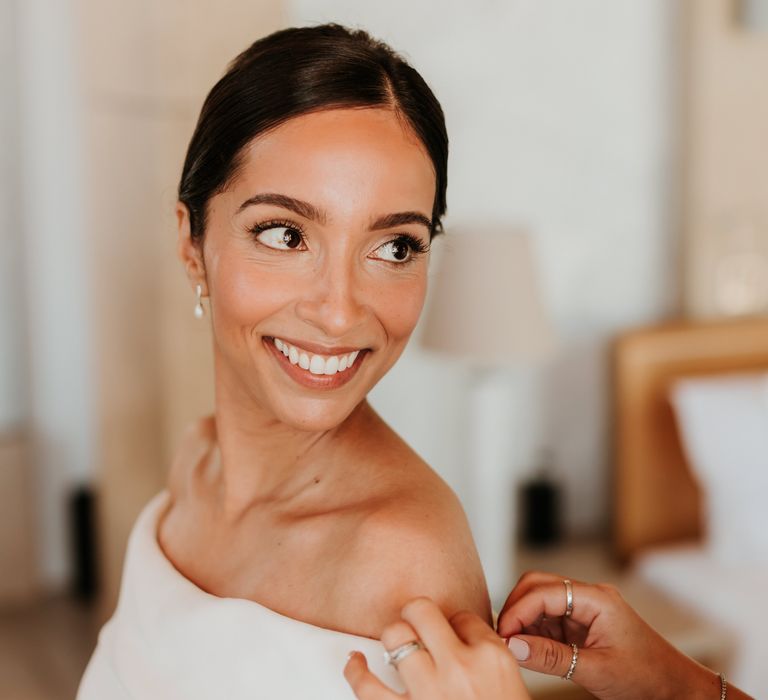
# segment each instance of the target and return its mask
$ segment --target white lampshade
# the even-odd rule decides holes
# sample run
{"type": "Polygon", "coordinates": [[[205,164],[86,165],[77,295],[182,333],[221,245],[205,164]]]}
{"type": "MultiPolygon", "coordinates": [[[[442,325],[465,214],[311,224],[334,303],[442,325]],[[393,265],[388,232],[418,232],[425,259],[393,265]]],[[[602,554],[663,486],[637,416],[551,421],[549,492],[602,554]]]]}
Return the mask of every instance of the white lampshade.
{"type": "Polygon", "coordinates": [[[542,302],[529,239],[524,233],[496,226],[492,231],[482,226],[472,233],[447,230],[441,243],[444,247],[434,279],[420,341],[425,348],[465,359],[476,365],[497,366],[531,362],[550,354],[554,344],[554,335],[542,302]]]}

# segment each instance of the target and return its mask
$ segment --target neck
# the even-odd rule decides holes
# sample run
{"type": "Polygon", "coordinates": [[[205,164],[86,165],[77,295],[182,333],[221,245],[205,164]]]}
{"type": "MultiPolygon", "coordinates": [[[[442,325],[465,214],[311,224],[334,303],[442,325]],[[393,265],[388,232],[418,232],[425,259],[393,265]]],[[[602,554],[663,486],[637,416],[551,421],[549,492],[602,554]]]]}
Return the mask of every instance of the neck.
{"type": "Polygon", "coordinates": [[[255,506],[281,506],[287,508],[298,505],[308,493],[320,497],[327,488],[339,483],[337,479],[343,460],[337,459],[341,448],[347,441],[337,439],[355,432],[373,417],[373,410],[364,398],[341,424],[325,431],[307,431],[296,428],[278,420],[242,389],[242,384],[230,377],[226,369],[217,367],[215,392],[216,448],[206,477],[215,483],[218,503],[225,519],[232,522],[237,520],[255,506]]]}

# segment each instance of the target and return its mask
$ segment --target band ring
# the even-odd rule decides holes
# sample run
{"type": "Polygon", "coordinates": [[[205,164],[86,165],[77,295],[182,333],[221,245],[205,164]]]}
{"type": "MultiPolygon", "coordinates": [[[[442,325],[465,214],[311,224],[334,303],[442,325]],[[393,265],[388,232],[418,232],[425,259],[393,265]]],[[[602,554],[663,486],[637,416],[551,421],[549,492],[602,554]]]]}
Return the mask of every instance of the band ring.
{"type": "Polygon", "coordinates": [[[569,668],[566,674],[562,676],[563,680],[570,681],[572,677],[575,670],[578,659],[578,648],[576,644],[572,642],[571,646],[572,650],[572,656],[569,668]]]}
{"type": "Polygon", "coordinates": [[[421,649],[425,649],[425,647],[420,640],[414,640],[401,645],[393,650],[384,652],[384,659],[386,663],[396,667],[405,658],[411,654],[421,649]]]}
{"type": "Polygon", "coordinates": [[[566,592],[566,602],[565,617],[571,617],[573,610],[573,593],[572,582],[568,579],[564,579],[563,582],[565,586],[566,592]]]}

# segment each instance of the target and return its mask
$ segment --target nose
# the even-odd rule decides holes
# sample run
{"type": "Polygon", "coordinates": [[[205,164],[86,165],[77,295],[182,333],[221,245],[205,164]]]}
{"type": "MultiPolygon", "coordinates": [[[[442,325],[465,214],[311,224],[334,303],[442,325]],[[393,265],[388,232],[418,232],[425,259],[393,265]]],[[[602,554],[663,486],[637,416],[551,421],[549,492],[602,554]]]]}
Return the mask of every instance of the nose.
{"type": "Polygon", "coordinates": [[[365,288],[354,262],[343,256],[330,256],[316,265],[312,280],[296,306],[297,315],[304,321],[315,327],[327,338],[348,338],[363,324],[368,315],[368,307],[364,299],[365,288]]]}

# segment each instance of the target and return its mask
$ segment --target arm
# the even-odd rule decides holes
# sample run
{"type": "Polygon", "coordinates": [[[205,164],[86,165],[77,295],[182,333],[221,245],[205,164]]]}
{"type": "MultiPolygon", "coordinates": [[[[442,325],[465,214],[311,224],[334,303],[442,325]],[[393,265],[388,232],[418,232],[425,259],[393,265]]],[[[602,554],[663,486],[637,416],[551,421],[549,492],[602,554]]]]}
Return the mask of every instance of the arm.
{"type": "Polygon", "coordinates": [[[394,507],[379,513],[366,524],[367,533],[360,540],[376,543],[377,556],[369,558],[376,563],[368,566],[362,591],[366,600],[361,601],[372,636],[379,637],[384,627],[399,620],[402,607],[416,597],[427,597],[434,601],[447,618],[462,610],[471,611],[488,624],[492,624],[491,606],[482,568],[462,509],[454,494],[445,487],[446,492],[437,494],[427,503],[400,500],[394,507]]]}

